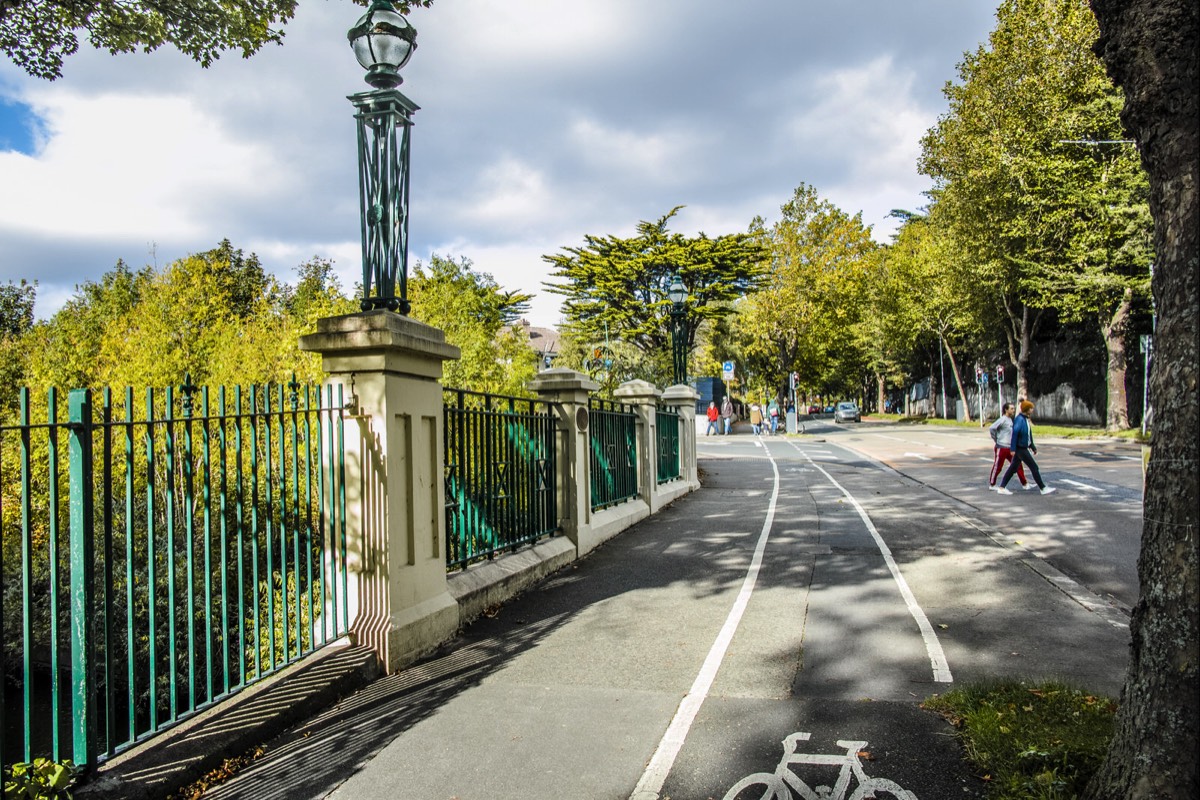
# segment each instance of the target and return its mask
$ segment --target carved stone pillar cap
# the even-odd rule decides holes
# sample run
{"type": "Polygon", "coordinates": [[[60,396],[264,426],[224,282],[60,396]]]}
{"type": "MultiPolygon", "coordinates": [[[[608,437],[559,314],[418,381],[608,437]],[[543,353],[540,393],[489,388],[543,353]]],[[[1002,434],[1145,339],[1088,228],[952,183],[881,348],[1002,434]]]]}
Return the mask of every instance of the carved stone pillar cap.
{"type": "Polygon", "coordinates": [[[618,398],[629,402],[656,403],[662,392],[654,385],[641,379],[623,382],[614,392],[614,398],[618,398]]]}
{"type": "Polygon", "coordinates": [[[347,354],[369,351],[402,350],[418,353],[443,360],[461,358],[460,348],[447,343],[441,330],[394,312],[385,310],[374,310],[366,312],[319,319],[316,333],[300,337],[299,344],[301,350],[318,352],[324,355],[347,354]]]}
{"type": "Polygon", "coordinates": [[[691,387],[683,384],[679,384],[666,388],[663,392],[661,398],[664,404],[676,406],[693,405],[699,397],[699,393],[691,387]]]}
{"type": "Polygon", "coordinates": [[[584,374],[567,368],[553,368],[541,372],[528,383],[530,390],[538,394],[549,393],[557,393],[573,391],[594,392],[600,388],[597,383],[584,374]]]}

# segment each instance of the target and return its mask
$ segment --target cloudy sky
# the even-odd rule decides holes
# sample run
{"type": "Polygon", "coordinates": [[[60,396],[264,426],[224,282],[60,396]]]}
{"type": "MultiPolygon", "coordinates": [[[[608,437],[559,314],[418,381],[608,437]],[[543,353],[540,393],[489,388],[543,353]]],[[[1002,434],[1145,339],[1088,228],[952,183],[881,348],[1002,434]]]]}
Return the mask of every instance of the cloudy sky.
{"type": "MultiPolygon", "coordinates": [[[[505,287],[537,293],[529,318],[537,325],[553,325],[559,320],[558,297],[542,290],[548,266],[539,258],[595,234],[631,235],[638,220],[656,219],[678,204],[686,206],[671,227],[686,234],[743,232],[756,214],[772,221],[798,184],[805,182],[848,213],[860,213],[878,241],[887,242],[896,226],[888,211],[921,207],[929,181],[915,172],[920,138],[946,108],[941,91],[963,54],[984,42],[994,23],[995,3],[981,0],[725,0],[437,0],[433,8],[411,13],[419,42],[400,89],[418,104],[412,154],[410,260],[463,255],[505,287]]],[[[283,280],[294,280],[296,265],[315,255],[333,259],[347,291],[361,276],[354,121],[346,95],[367,88],[344,35],[362,11],[347,0],[302,0],[282,47],[270,46],[248,61],[231,53],[207,71],[172,50],[115,57],[83,47],[54,83],[29,78],[0,55],[0,280],[38,280],[38,316],[50,316],[84,280],[95,280],[122,258],[132,266],[168,262],[226,239],[256,254],[283,280]]]]}

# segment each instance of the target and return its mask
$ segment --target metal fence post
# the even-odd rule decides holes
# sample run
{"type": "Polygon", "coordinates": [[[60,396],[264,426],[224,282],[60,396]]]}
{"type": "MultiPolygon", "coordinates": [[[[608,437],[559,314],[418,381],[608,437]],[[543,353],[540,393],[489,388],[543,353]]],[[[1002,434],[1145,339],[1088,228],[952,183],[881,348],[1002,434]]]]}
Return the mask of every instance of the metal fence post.
{"type": "Polygon", "coordinates": [[[92,411],[90,389],[74,389],[69,394],[69,528],[70,554],[73,759],[76,764],[84,765],[92,762],[95,733],[93,662],[94,658],[93,621],[94,560],[92,454],[92,411]]]}

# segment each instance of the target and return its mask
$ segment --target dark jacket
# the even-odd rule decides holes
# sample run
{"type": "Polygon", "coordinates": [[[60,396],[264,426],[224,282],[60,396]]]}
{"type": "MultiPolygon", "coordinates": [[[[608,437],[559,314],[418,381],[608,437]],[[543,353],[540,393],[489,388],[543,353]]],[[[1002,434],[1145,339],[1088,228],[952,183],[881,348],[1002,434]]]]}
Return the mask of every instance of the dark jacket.
{"type": "Polygon", "coordinates": [[[1029,418],[1026,414],[1022,413],[1017,415],[1013,423],[1013,428],[1011,442],[1012,450],[1021,447],[1036,450],[1036,446],[1033,439],[1032,428],[1029,418]]]}

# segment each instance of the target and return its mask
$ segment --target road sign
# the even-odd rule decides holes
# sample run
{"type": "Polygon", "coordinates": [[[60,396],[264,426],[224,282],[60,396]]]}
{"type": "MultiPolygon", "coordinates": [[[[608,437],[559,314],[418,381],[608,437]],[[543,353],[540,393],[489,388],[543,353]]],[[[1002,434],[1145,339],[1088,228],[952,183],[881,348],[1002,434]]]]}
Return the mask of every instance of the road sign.
{"type": "Polygon", "coordinates": [[[734,377],[735,371],[734,362],[730,361],[725,361],[723,364],[723,380],[730,380],[734,377]]]}

